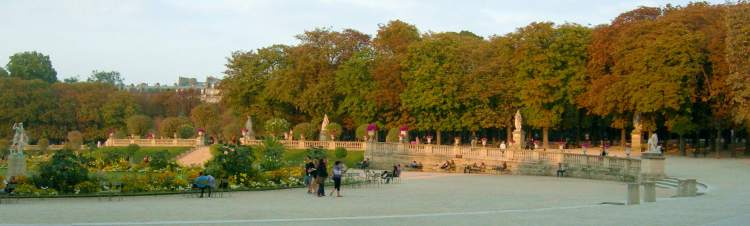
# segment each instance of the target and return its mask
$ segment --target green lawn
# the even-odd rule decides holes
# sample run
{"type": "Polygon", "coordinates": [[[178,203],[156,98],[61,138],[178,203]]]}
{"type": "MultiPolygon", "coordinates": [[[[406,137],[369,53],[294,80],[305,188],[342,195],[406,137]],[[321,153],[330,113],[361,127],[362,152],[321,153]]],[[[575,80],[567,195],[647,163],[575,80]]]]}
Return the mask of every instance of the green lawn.
{"type": "MultiPolygon", "coordinates": [[[[294,149],[290,150],[286,150],[284,154],[284,160],[288,162],[290,166],[291,165],[302,165],[304,161],[306,154],[306,150],[294,149]]],[[[364,158],[364,151],[348,151],[347,155],[343,161],[348,167],[355,167],[356,163],[361,162],[364,158]]],[[[331,166],[334,161],[339,160],[335,156],[334,150],[326,150],[327,156],[331,166]]]]}

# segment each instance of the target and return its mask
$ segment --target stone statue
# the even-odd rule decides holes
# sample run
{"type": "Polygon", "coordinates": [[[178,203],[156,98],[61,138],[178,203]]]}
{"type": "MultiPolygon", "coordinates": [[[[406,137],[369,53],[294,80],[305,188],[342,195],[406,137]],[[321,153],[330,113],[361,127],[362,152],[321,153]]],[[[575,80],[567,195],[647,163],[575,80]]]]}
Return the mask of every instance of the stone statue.
{"type": "Polygon", "coordinates": [[[320,141],[324,141],[328,140],[328,139],[327,135],[326,137],[327,127],[329,124],[330,123],[328,118],[327,115],[328,114],[325,114],[321,126],[320,135],[319,139],[320,141]]]}
{"type": "Polygon", "coordinates": [[[649,138],[648,143],[648,152],[651,153],[660,153],[660,151],[658,145],[658,137],[656,133],[653,133],[651,137],[649,138]]]}
{"type": "Polygon", "coordinates": [[[28,138],[25,134],[23,126],[23,123],[14,123],[13,127],[11,128],[15,131],[14,136],[12,142],[11,154],[18,154],[22,156],[23,156],[23,151],[26,144],[28,140],[28,138]]]}
{"type": "Polygon", "coordinates": [[[248,116],[248,118],[245,124],[245,131],[246,129],[245,138],[248,139],[255,139],[255,135],[253,130],[253,126],[251,116],[248,116]]]}
{"type": "Polygon", "coordinates": [[[517,111],[514,118],[515,131],[521,131],[522,129],[522,117],[520,113],[520,110],[517,110],[517,111]]]}

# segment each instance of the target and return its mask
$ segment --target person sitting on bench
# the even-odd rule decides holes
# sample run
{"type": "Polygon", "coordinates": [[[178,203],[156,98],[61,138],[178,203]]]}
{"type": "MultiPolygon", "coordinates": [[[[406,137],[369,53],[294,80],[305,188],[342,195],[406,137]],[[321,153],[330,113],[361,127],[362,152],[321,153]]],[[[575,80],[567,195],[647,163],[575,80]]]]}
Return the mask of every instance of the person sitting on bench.
{"type": "Polygon", "coordinates": [[[565,174],[566,169],[563,163],[558,163],[557,177],[564,177],[564,172],[565,174]]]}
{"type": "Polygon", "coordinates": [[[198,177],[194,179],[193,187],[201,190],[200,198],[203,198],[203,193],[204,195],[205,190],[208,190],[208,197],[211,197],[211,190],[215,183],[215,181],[212,176],[206,175],[202,172],[200,172],[198,177]]]}
{"type": "Polygon", "coordinates": [[[440,168],[441,169],[448,169],[450,166],[450,162],[446,160],[446,162],[441,165],[440,168]]]}

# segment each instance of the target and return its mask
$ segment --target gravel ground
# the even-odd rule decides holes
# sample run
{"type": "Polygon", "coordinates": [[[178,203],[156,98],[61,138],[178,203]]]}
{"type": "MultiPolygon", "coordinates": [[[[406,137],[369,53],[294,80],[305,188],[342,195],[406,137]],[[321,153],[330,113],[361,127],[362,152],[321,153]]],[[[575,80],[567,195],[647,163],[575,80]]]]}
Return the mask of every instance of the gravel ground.
{"type": "Polygon", "coordinates": [[[407,173],[401,183],[357,188],[344,187],[344,198],[316,198],[300,189],[225,194],[223,198],[188,198],[180,195],[147,197],[129,197],[121,201],[110,201],[93,198],[22,200],[18,203],[0,204],[0,224],[129,225],[743,225],[750,221],[750,190],[746,188],[750,179],[750,160],[734,159],[700,159],[669,157],[667,161],[668,175],[684,178],[695,178],[710,186],[708,194],[692,198],[670,198],[674,190],[658,190],[658,202],[632,206],[600,204],[604,202],[624,203],[626,188],[624,183],[570,178],[422,173],[407,173]]]}

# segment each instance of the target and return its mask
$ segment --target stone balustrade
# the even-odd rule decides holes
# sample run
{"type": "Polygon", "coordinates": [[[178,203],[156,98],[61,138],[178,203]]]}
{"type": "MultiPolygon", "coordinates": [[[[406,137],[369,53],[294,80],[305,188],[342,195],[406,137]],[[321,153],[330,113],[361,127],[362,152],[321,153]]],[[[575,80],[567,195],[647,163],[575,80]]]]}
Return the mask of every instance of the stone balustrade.
{"type": "Polygon", "coordinates": [[[104,144],[104,146],[111,147],[121,147],[130,145],[135,144],[144,147],[188,147],[199,146],[203,145],[203,140],[198,138],[192,139],[119,139],[109,138],[104,144]]]}

